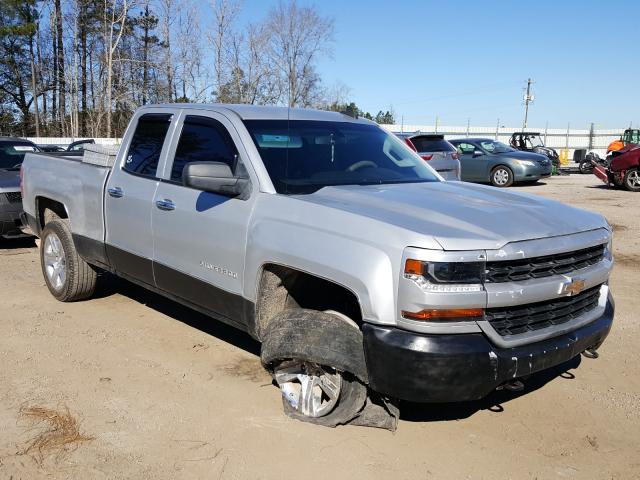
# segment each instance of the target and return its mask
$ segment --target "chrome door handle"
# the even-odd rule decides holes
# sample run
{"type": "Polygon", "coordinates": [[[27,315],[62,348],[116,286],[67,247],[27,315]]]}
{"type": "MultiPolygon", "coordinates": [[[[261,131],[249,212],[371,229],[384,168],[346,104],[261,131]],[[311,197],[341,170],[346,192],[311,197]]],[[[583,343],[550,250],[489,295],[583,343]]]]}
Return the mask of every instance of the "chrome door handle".
{"type": "Polygon", "coordinates": [[[163,200],[156,200],[156,205],[158,209],[166,211],[171,211],[175,209],[175,205],[171,200],[165,199],[163,200]]]}
{"type": "Polygon", "coordinates": [[[123,197],[124,193],[124,191],[119,187],[109,187],[107,191],[110,196],[115,198],[119,198],[123,197]]]}

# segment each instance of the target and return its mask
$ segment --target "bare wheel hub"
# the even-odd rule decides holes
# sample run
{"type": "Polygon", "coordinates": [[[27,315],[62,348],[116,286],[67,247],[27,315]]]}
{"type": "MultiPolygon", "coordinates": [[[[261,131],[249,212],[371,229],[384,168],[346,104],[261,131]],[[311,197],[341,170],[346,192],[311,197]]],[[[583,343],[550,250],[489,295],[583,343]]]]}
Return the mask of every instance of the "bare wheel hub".
{"type": "Polygon", "coordinates": [[[341,374],[331,367],[325,367],[314,363],[292,360],[283,362],[275,369],[275,379],[286,402],[295,410],[303,415],[315,418],[329,414],[336,407],[342,386],[342,379],[341,374]]]}
{"type": "Polygon", "coordinates": [[[60,290],[64,285],[66,278],[66,257],[60,238],[54,233],[49,233],[44,241],[43,250],[45,272],[51,286],[56,290],[60,290]]]}

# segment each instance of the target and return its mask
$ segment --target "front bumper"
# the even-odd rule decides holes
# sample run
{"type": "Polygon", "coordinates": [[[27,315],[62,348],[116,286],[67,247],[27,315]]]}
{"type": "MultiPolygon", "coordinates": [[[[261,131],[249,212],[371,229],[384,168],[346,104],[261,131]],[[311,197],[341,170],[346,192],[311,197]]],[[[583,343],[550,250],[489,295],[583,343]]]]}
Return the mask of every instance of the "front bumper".
{"type": "Polygon", "coordinates": [[[363,326],[365,353],[370,387],[375,391],[393,398],[417,402],[454,402],[480,399],[505,382],[559,365],[575,357],[588,348],[598,348],[609,333],[613,321],[614,311],[613,299],[609,293],[605,310],[601,317],[586,325],[571,332],[538,342],[511,348],[496,348],[483,333],[426,335],[389,327],[367,324],[363,326]]]}
{"type": "Polygon", "coordinates": [[[534,166],[519,166],[518,168],[514,168],[514,181],[518,182],[523,181],[532,181],[537,180],[541,178],[545,178],[550,176],[552,172],[551,165],[544,166],[540,165],[534,166]]]}

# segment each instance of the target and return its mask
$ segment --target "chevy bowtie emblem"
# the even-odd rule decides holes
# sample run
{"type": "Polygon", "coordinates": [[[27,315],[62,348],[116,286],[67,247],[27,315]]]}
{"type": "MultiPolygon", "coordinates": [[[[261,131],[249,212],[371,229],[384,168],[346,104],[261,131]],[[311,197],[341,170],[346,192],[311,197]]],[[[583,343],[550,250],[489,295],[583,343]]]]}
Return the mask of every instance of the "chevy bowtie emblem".
{"type": "Polygon", "coordinates": [[[561,285],[559,294],[564,294],[570,296],[576,295],[585,289],[585,281],[582,279],[573,279],[568,282],[561,285]]]}

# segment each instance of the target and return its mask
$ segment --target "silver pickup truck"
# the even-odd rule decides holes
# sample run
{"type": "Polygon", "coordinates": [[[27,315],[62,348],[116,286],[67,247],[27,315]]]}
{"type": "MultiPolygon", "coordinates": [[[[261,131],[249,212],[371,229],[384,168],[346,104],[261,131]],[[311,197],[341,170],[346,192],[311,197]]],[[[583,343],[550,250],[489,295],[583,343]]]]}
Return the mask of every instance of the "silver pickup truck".
{"type": "Polygon", "coordinates": [[[262,343],[261,360],[282,392],[285,413],[293,417],[325,425],[345,424],[362,415],[368,405],[381,407],[396,416],[395,401],[444,402],[480,399],[498,387],[514,387],[530,374],[561,364],[583,353],[594,356],[611,328],[614,311],[608,280],[612,265],[611,228],[602,216],[534,196],[459,182],[446,182],[403,142],[371,122],[332,112],[270,107],[180,104],[142,107],[134,114],[112,167],[89,164],[84,158],[28,154],[23,164],[24,220],[41,239],[40,254],[44,278],[51,293],[62,302],[90,298],[95,288],[97,269],[107,270],[245,331],[262,343]]]}

